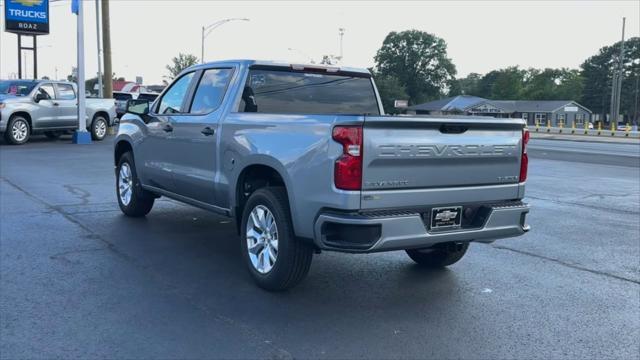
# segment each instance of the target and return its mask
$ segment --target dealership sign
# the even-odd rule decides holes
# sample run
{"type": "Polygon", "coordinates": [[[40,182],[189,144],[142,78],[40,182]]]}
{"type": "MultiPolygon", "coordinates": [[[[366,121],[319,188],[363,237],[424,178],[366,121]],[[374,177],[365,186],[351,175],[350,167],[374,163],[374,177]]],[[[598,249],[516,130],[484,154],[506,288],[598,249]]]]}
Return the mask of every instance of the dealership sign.
{"type": "Polygon", "coordinates": [[[49,33],[49,0],[5,0],[4,4],[5,12],[5,31],[15,33],[36,35],[49,33]]]}

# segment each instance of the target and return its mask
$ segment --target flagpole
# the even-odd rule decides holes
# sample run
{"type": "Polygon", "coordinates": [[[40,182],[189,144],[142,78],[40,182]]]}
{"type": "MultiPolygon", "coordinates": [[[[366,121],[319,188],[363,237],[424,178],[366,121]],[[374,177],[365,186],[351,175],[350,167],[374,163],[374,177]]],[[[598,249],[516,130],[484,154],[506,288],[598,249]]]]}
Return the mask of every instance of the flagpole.
{"type": "Polygon", "coordinates": [[[78,112],[78,128],[75,132],[73,138],[73,143],[80,144],[91,144],[91,136],[86,130],[86,106],[85,102],[86,98],[85,85],[85,73],[84,50],[84,39],[83,16],[83,0],[72,0],[72,9],[77,11],[77,84],[78,92],[77,96],[78,104],[77,108],[78,112]]]}

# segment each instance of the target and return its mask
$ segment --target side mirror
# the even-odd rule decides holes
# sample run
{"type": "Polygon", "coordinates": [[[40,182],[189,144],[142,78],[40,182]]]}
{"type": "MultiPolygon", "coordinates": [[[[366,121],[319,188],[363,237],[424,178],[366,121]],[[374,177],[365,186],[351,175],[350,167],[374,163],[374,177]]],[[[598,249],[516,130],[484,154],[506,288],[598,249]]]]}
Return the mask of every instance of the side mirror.
{"type": "Polygon", "coordinates": [[[149,112],[150,105],[148,100],[140,99],[130,99],[127,101],[126,112],[140,116],[146,116],[149,112]]]}
{"type": "Polygon", "coordinates": [[[34,101],[37,103],[41,101],[42,100],[47,100],[47,95],[41,92],[37,92],[34,98],[34,101]]]}

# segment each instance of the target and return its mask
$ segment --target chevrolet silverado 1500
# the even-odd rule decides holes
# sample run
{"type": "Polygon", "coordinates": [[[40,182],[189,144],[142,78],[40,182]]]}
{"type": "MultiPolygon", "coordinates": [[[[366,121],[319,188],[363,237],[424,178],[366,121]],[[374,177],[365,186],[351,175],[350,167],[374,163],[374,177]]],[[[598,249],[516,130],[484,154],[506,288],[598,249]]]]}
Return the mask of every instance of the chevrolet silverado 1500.
{"type": "Polygon", "coordinates": [[[298,283],[307,274],[313,254],[326,250],[356,253],[403,250],[421,266],[438,267],[454,264],[464,255],[470,242],[484,242],[521,235],[530,229],[524,219],[530,208],[522,202],[527,174],[527,131],[523,120],[464,116],[385,116],[370,72],[362,69],[298,65],[243,60],[203,64],[186,69],[151,106],[144,100],[131,100],[119,128],[114,151],[117,200],[126,216],[146,216],[159,196],[165,196],[236,219],[243,255],[250,273],[259,286],[271,290],[286,289],[298,283]]]}
{"type": "MultiPolygon", "coordinates": [[[[25,144],[33,133],[43,133],[50,138],[58,138],[64,131],[76,130],[79,125],[77,110],[77,90],[74,83],[62,81],[38,80],[1,80],[0,85],[0,133],[4,133],[5,140],[11,144],[25,144]]],[[[104,99],[86,98],[87,129],[91,132],[93,140],[101,140],[106,136],[108,127],[112,125],[116,114],[114,99],[104,99]]]]}

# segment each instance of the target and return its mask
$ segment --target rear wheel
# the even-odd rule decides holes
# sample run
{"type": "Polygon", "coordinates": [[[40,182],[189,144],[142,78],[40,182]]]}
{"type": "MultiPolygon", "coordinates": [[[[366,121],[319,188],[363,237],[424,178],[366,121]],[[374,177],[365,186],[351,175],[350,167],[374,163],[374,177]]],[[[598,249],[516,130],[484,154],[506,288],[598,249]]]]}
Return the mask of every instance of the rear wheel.
{"type": "Polygon", "coordinates": [[[255,191],[249,198],[243,212],[241,228],[241,244],[243,256],[251,274],[258,286],[271,291],[284,290],[293,287],[303,280],[309,270],[313,254],[313,250],[311,246],[296,238],[294,234],[286,191],[281,187],[267,187],[255,191]]]}
{"type": "Polygon", "coordinates": [[[31,130],[29,123],[27,119],[19,115],[15,115],[10,118],[6,128],[5,137],[6,141],[11,144],[16,145],[20,145],[26,143],[29,139],[31,130]]]}
{"type": "Polygon", "coordinates": [[[125,215],[133,217],[142,217],[149,213],[153,206],[155,198],[151,193],[142,188],[138,179],[133,158],[130,152],[127,152],[121,156],[116,169],[116,189],[119,206],[121,210],[125,215]]]}
{"type": "Polygon", "coordinates": [[[91,135],[93,140],[97,140],[99,141],[104,139],[107,133],[108,123],[106,119],[101,115],[97,115],[94,119],[91,126],[91,135]]]}
{"type": "Polygon", "coordinates": [[[422,266],[433,268],[445,267],[453,264],[459,261],[465,254],[470,243],[462,243],[451,242],[447,243],[438,244],[432,247],[423,249],[417,249],[405,250],[410,258],[417,263],[422,266]]]}

